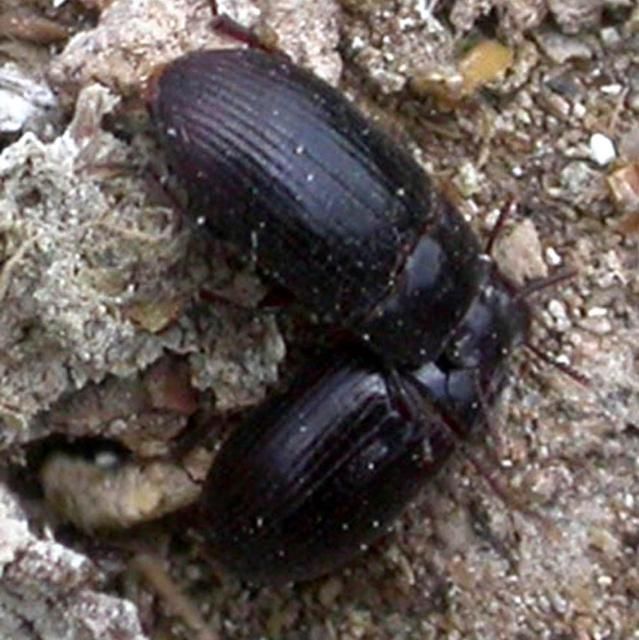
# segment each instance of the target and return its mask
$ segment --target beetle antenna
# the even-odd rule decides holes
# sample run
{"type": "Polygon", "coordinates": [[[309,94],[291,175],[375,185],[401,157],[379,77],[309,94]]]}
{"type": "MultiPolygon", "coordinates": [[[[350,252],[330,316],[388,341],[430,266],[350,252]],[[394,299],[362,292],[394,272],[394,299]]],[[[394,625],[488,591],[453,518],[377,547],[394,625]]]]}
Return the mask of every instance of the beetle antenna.
{"type": "Polygon", "coordinates": [[[584,374],[568,364],[551,357],[537,346],[526,342],[525,347],[541,360],[547,364],[554,367],[584,387],[591,388],[591,380],[584,374]]]}
{"type": "Polygon", "coordinates": [[[546,277],[533,279],[528,283],[517,291],[514,297],[515,301],[527,298],[536,293],[545,289],[553,287],[562,282],[573,279],[577,273],[576,269],[569,267],[565,267],[546,277]]]}
{"type": "Polygon", "coordinates": [[[508,219],[512,217],[517,207],[517,199],[513,196],[511,196],[506,206],[501,210],[496,222],[491,231],[483,253],[489,256],[491,255],[496,241],[500,235],[508,219]]]}
{"type": "MultiPolygon", "coordinates": [[[[566,267],[545,278],[540,278],[533,280],[516,293],[515,299],[524,299],[540,291],[554,286],[561,282],[569,280],[576,276],[577,271],[573,268],[566,267]]],[[[542,361],[549,365],[554,367],[581,385],[587,388],[591,387],[590,379],[584,374],[568,364],[551,357],[536,345],[526,342],[525,347],[542,361]]]]}

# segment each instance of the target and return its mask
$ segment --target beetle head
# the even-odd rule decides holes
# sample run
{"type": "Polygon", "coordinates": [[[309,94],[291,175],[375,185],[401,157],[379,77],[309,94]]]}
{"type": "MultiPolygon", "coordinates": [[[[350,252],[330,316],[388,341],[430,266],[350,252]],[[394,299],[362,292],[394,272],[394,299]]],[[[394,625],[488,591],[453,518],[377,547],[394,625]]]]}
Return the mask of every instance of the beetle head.
{"type": "Polygon", "coordinates": [[[497,391],[504,377],[507,361],[512,352],[526,341],[531,323],[531,309],[526,299],[520,295],[516,288],[501,275],[497,268],[493,266],[487,278],[447,346],[442,357],[449,369],[473,370],[479,383],[481,392],[490,395],[497,391]]]}

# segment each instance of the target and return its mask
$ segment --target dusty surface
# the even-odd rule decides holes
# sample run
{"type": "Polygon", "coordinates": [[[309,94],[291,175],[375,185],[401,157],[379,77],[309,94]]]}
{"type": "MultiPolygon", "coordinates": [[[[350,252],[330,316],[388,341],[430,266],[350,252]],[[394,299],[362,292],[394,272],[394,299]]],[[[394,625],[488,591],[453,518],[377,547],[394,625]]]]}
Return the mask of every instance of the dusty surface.
{"type": "MultiPolygon", "coordinates": [[[[541,276],[566,263],[578,269],[574,280],[538,295],[534,341],[543,351],[589,376],[589,387],[525,352],[513,364],[512,380],[493,419],[490,434],[471,448],[538,518],[504,504],[472,465],[459,456],[397,525],[395,533],[342,573],[297,587],[250,589],[213,573],[181,526],[168,518],[154,531],[171,572],[221,639],[639,638],[639,421],[637,233],[639,226],[639,135],[634,127],[639,111],[639,10],[630,2],[523,0],[505,2],[346,1],[334,3],[236,0],[217,4],[245,23],[272,27],[294,58],[342,86],[366,110],[401,135],[484,236],[513,195],[520,205],[494,255],[514,278],[541,276]],[[511,50],[513,63],[504,75],[465,93],[460,61],[481,38],[497,38],[511,50]]],[[[250,268],[185,222],[143,170],[155,156],[150,138],[136,129],[114,136],[139,85],[154,66],[190,49],[230,44],[208,30],[208,4],[199,0],[114,2],[18,3],[0,0],[0,12],[22,6],[65,24],[72,39],[52,45],[40,35],[0,40],[0,89],[18,97],[0,102],[0,136],[0,460],[14,475],[33,473],[22,461],[30,445],[53,433],[109,436],[143,457],[161,454],[198,408],[221,418],[260,401],[275,380],[286,350],[280,330],[287,316],[254,309],[265,289],[250,268]],[[18,67],[22,84],[10,83],[18,67]]],[[[125,588],[119,578],[128,555],[102,553],[99,540],[54,529],[14,482],[0,494],[0,636],[25,639],[192,638],[164,601],[125,588]]]]}
{"type": "Polygon", "coordinates": [[[3,484],[0,488],[0,573],[2,577],[2,590],[0,600],[0,627],[3,637],[15,640],[29,640],[33,638],[62,638],[87,639],[101,637],[107,640],[116,640],[123,637],[139,640],[144,638],[136,608],[133,604],[105,592],[106,577],[88,558],[49,539],[38,536],[29,530],[26,515],[3,484]]]}

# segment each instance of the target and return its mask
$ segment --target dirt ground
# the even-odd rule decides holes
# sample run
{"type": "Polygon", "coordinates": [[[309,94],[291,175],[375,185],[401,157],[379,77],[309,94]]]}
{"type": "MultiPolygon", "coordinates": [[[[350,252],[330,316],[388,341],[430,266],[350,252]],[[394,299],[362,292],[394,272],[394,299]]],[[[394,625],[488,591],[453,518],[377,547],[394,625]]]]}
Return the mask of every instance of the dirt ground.
{"type": "Polygon", "coordinates": [[[514,359],[509,383],[491,420],[490,430],[468,446],[490,478],[460,453],[380,543],[340,572],[306,584],[255,589],[215,570],[180,508],[194,500],[216,444],[247,410],[288,381],[302,359],[312,357],[315,329],[295,306],[274,311],[258,306],[270,287],[249,264],[185,219],[160,184],[166,169],[140,105],[141,89],[153,69],[189,50],[237,45],[211,29],[211,6],[203,0],[0,0],[0,636],[16,640],[269,639],[639,639],[639,319],[637,267],[639,262],[639,7],[631,0],[429,0],[230,0],[216,5],[243,24],[276,34],[279,47],[343,91],[410,150],[485,239],[500,213],[513,199],[517,206],[493,252],[498,265],[520,282],[573,267],[576,276],[536,295],[532,342],[548,361],[523,348],[514,359]],[[61,457],[47,504],[38,479],[42,461],[54,450],[59,438],[99,437],[124,446],[132,453],[120,494],[88,463],[79,470],[61,457]],[[132,558],[138,550],[152,550],[208,627],[196,634],[175,611],[176,597],[156,594],[132,558]],[[214,424],[206,442],[187,459],[189,475],[163,464],[175,438],[192,422],[214,424]],[[61,520],[60,509],[86,529],[145,522],[120,534],[82,533],[61,520]],[[500,498],[490,481],[503,486],[512,500],[500,498]]]}

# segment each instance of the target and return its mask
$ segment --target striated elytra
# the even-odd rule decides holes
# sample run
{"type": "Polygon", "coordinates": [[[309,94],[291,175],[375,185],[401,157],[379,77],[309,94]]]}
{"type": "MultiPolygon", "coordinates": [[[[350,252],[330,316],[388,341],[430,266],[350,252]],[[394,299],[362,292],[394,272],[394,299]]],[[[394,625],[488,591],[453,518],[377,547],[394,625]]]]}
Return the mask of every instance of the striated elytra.
{"type": "Polygon", "coordinates": [[[330,355],[324,364],[312,367],[285,395],[269,400],[229,436],[215,461],[199,503],[206,538],[220,562],[238,576],[254,582],[275,583],[309,579],[328,573],[349,561],[387,531],[389,526],[453,453],[458,440],[466,438],[483,424],[485,406],[490,406],[504,381],[507,355],[526,335],[530,318],[525,304],[514,302],[507,287],[500,285],[483,289],[445,352],[436,362],[427,362],[415,370],[391,373],[384,369],[376,357],[356,351],[330,355]]]}
{"type": "Polygon", "coordinates": [[[227,440],[212,469],[200,507],[211,527],[207,537],[221,563],[246,580],[274,583],[312,578],[342,565],[382,534],[421,487],[425,476],[433,473],[446,459],[453,443],[437,412],[429,410],[424,417],[406,415],[386,376],[370,357],[341,355],[309,375],[316,380],[304,380],[284,396],[267,402],[227,440]]]}
{"type": "Polygon", "coordinates": [[[214,463],[199,504],[204,535],[219,561],[229,570],[247,580],[270,583],[315,578],[346,563],[379,537],[453,452],[457,443],[485,423],[485,415],[503,384],[509,352],[524,340],[531,320],[528,306],[480,249],[478,241],[457,210],[437,193],[413,159],[366,119],[335,89],[282,57],[253,50],[222,50],[191,53],[167,65],[154,78],[148,90],[149,111],[164,143],[171,166],[186,187],[194,215],[203,216],[214,235],[254,255],[263,272],[291,291],[313,314],[360,337],[360,346],[329,356],[323,364],[313,366],[285,395],[268,401],[228,437],[214,463]]]}
{"type": "Polygon", "coordinates": [[[348,329],[366,340],[371,348],[388,363],[414,365],[435,358],[470,304],[480,282],[487,276],[477,242],[461,215],[434,191],[430,182],[413,158],[359,113],[336,89],[282,57],[254,50],[216,50],[191,53],[167,65],[152,81],[148,98],[152,118],[163,140],[171,165],[189,191],[193,209],[205,217],[214,235],[254,254],[261,269],[294,294],[298,301],[322,320],[348,329]]]}

